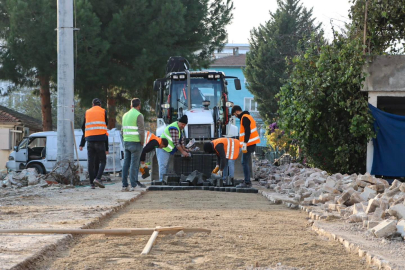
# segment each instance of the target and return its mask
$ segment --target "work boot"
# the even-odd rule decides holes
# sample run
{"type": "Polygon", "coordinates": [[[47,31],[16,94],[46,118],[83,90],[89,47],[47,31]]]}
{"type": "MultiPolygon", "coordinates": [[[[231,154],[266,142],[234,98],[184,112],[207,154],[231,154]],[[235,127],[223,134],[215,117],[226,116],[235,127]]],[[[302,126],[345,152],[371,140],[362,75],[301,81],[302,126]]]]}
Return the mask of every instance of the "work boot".
{"type": "Polygon", "coordinates": [[[105,188],[105,187],[101,180],[97,179],[95,179],[93,183],[99,187],[101,188],[105,188]]]}
{"type": "Polygon", "coordinates": [[[135,191],[135,188],[137,187],[132,187],[128,190],[131,192],[135,191]]]}
{"type": "Polygon", "coordinates": [[[142,177],[142,179],[144,179],[150,176],[150,169],[148,167],[144,167],[146,168],[143,168],[142,177]]]}
{"type": "Polygon", "coordinates": [[[122,187],[121,192],[128,192],[129,191],[129,187],[128,186],[126,187],[122,187]]]}
{"type": "Polygon", "coordinates": [[[142,188],[146,188],[146,185],[145,185],[138,181],[137,184],[138,187],[142,188]]]}
{"type": "Polygon", "coordinates": [[[252,186],[251,182],[247,183],[244,182],[236,186],[236,188],[251,188],[252,186]]]}

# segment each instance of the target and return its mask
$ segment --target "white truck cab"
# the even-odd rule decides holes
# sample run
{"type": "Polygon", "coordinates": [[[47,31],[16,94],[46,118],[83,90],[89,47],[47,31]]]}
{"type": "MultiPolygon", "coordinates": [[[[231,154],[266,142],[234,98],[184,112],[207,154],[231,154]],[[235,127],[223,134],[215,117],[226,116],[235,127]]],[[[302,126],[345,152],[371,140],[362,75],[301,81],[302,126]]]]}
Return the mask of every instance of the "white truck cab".
{"type": "MultiPolygon", "coordinates": [[[[35,168],[39,174],[49,173],[54,167],[56,163],[57,151],[57,131],[45,131],[31,134],[29,137],[25,137],[19,144],[20,145],[14,147],[14,151],[9,156],[9,160],[6,164],[6,168],[10,171],[20,171],[26,168],[35,168]]],[[[109,135],[109,153],[107,156],[107,163],[104,172],[121,172],[123,163],[124,151],[121,134],[119,130],[113,129],[108,131],[109,135]]],[[[87,147],[85,146],[82,151],[77,149],[80,166],[87,172],[87,147]]],[[[78,149],[82,136],[82,130],[75,130],[75,140],[78,149]]],[[[76,151],[74,151],[74,161],[77,162],[76,151]]],[[[76,146],[72,145],[73,149],[76,146]]]]}

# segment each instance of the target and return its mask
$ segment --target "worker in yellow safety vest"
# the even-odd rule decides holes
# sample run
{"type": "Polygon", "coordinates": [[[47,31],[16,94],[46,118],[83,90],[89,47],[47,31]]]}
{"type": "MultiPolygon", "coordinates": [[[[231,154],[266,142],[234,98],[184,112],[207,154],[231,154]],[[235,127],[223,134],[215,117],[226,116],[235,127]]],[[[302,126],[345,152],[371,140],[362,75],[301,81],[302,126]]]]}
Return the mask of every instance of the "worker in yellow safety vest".
{"type": "Polygon", "coordinates": [[[87,141],[88,170],[91,188],[94,189],[96,185],[101,188],[105,187],[101,179],[103,173],[106,165],[106,154],[108,154],[108,139],[107,124],[108,124],[106,111],[101,106],[101,101],[96,97],[92,102],[92,108],[88,109],[85,114],[85,118],[82,126],[83,134],[79,148],[81,152],[85,144],[87,141]]]}
{"type": "Polygon", "coordinates": [[[228,175],[227,171],[228,167],[228,160],[235,160],[238,158],[240,150],[240,144],[239,140],[230,138],[219,138],[212,141],[213,142],[208,142],[204,143],[204,151],[207,153],[215,153],[217,156],[217,165],[212,172],[216,178],[220,178],[224,177],[224,178],[228,175]]]}
{"type": "Polygon", "coordinates": [[[124,145],[125,152],[124,153],[124,161],[122,173],[122,191],[134,191],[136,187],[146,188],[146,186],[138,181],[138,173],[141,155],[143,146],[145,139],[144,118],[141,112],[141,102],[139,98],[133,98],[131,101],[131,109],[125,113],[122,119],[122,126],[124,145]],[[128,175],[129,175],[131,186],[129,189],[128,182],[128,175]]]}
{"type": "Polygon", "coordinates": [[[231,114],[239,118],[240,120],[240,126],[239,139],[242,150],[242,163],[244,174],[244,182],[237,186],[237,188],[251,188],[251,181],[250,177],[251,175],[250,168],[249,164],[251,163],[251,154],[255,152],[256,144],[260,144],[260,139],[255,120],[253,118],[248,111],[242,111],[241,107],[235,104],[232,108],[231,114]]]}
{"type": "Polygon", "coordinates": [[[141,166],[139,170],[140,170],[143,179],[147,178],[150,174],[149,173],[149,169],[146,163],[145,164],[146,154],[158,148],[160,149],[165,148],[168,146],[168,140],[165,138],[160,138],[155,135],[151,132],[146,130],[145,135],[145,141],[144,145],[140,159],[141,166]]]}

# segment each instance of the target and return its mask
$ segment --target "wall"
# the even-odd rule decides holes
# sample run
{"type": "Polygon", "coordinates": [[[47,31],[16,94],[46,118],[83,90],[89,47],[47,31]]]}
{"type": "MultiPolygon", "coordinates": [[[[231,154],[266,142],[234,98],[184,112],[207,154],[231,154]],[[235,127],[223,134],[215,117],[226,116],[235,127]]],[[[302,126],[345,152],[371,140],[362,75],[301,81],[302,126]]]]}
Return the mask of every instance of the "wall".
{"type": "MultiPolygon", "coordinates": [[[[9,154],[13,151],[12,147],[14,146],[12,145],[11,144],[11,149],[5,150],[7,149],[0,149],[0,170],[6,169],[6,163],[8,160],[9,154]]],[[[13,125],[2,125],[1,124],[0,129],[7,129],[11,130],[15,128],[14,127],[13,125]]],[[[10,135],[12,135],[11,133],[10,135]]]]}
{"type": "MultiPolygon", "coordinates": [[[[369,57],[367,62],[363,69],[368,75],[364,83],[362,91],[367,91],[370,104],[378,108],[377,99],[379,96],[390,97],[405,97],[405,56],[395,55],[397,56],[377,56],[369,57]]],[[[372,141],[370,141],[367,146],[367,156],[366,169],[370,174],[373,161],[374,147],[372,141]]]]}

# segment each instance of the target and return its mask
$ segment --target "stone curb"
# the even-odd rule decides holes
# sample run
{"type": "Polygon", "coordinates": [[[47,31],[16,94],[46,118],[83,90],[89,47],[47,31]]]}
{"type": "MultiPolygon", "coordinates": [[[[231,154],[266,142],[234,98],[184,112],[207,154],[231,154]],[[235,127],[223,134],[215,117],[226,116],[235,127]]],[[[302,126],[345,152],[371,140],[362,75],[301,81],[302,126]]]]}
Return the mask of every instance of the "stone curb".
{"type": "MultiPolygon", "coordinates": [[[[56,251],[61,247],[67,244],[74,239],[74,235],[68,234],[63,237],[63,238],[58,240],[54,243],[46,246],[33,255],[27,258],[23,261],[13,266],[10,270],[19,270],[32,269],[36,262],[45,260],[45,258],[50,257],[56,251]]],[[[85,224],[79,228],[81,229],[86,229],[90,228],[104,220],[109,217],[116,212],[125,207],[136,200],[148,191],[142,191],[134,197],[123,202],[116,206],[114,206],[109,210],[107,212],[101,213],[99,217],[93,218],[94,220],[85,224]]]]}
{"type": "MultiPolygon", "coordinates": [[[[368,251],[364,250],[358,245],[349,241],[343,237],[326,231],[318,226],[315,222],[311,227],[318,235],[326,237],[330,240],[336,241],[342,244],[348,252],[358,255],[360,258],[364,258],[369,265],[378,267],[380,269],[384,269],[391,270],[396,269],[391,263],[368,251]]],[[[299,209],[306,212],[311,219],[316,220],[323,220],[323,215],[312,210],[311,208],[297,204],[294,204],[285,200],[279,198],[275,198],[273,195],[262,190],[259,190],[259,193],[270,201],[275,204],[283,204],[292,209],[299,209]]]]}

